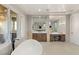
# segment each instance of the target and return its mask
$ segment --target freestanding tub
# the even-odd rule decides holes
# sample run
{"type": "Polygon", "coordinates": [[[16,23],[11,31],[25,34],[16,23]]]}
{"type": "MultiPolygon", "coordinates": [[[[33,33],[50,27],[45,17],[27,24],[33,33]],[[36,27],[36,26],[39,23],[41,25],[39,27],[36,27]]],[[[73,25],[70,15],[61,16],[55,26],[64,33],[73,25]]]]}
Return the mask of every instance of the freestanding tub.
{"type": "Polygon", "coordinates": [[[33,39],[28,39],[30,40],[26,40],[19,45],[12,53],[11,55],[41,55],[43,50],[42,45],[37,41],[33,39]]]}
{"type": "Polygon", "coordinates": [[[5,43],[1,43],[0,46],[0,55],[10,55],[12,51],[11,42],[3,42],[5,43]]]}

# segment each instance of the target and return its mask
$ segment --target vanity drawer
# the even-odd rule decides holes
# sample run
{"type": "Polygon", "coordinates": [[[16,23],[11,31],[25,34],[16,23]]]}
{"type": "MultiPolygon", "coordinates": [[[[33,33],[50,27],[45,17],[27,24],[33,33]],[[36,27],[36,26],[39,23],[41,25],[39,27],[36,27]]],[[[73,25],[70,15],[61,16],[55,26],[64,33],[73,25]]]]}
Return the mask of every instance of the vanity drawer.
{"type": "Polygon", "coordinates": [[[64,42],[65,40],[65,34],[52,34],[50,35],[50,39],[51,43],[53,41],[60,41],[64,42]]]}
{"type": "Polygon", "coordinates": [[[47,34],[45,33],[33,33],[32,35],[32,39],[34,39],[40,42],[46,42],[47,40],[47,34]]]}

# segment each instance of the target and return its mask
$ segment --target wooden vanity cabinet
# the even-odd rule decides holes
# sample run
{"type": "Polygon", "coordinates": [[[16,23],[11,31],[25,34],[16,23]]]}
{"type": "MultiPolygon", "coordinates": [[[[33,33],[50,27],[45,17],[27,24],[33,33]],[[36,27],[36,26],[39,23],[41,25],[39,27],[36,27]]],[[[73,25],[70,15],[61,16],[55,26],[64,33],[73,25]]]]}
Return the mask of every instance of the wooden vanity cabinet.
{"type": "Polygon", "coordinates": [[[65,40],[65,34],[61,34],[60,38],[62,39],[60,40],[64,42],[65,40]]]}
{"type": "Polygon", "coordinates": [[[65,40],[65,34],[50,34],[50,39],[51,43],[53,41],[59,41],[64,42],[65,40]]]}
{"type": "Polygon", "coordinates": [[[47,40],[47,34],[45,33],[32,33],[32,39],[34,39],[40,42],[46,42],[47,40]]]}

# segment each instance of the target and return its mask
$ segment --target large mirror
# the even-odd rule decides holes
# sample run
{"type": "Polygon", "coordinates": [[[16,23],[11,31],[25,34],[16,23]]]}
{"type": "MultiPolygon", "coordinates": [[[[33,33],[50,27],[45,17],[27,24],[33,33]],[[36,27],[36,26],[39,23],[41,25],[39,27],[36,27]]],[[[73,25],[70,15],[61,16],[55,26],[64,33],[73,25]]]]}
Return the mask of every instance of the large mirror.
{"type": "Polygon", "coordinates": [[[7,28],[7,23],[6,19],[7,15],[7,8],[1,5],[0,6],[0,43],[6,42],[5,41],[7,38],[7,34],[6,33],[8,29],[7,28]]]}
{"type": "Polygon", "coordinates": [[[51,28],[51,32],[57,32],[58,30],[59,24],[59,20],[53,20],[55,21],[51,20],[49,22],[49,28],[51,28]]]}
{"type": "Polygon", "coordinates": [[[34,16],[32,17],[33,21],[32,24],[33,22],[32,26],[32,30],[37,31],[46,31],[46,28],[47,16],[34,16]]]}
{"type": "Polygon", "coordinates": [[[49,20],[49,27],[51,31],[52,32],[65,33],[66,33],[66,20],[65,16],[58,16],[60,17],[56,16],[55,17],[49,20]]]}

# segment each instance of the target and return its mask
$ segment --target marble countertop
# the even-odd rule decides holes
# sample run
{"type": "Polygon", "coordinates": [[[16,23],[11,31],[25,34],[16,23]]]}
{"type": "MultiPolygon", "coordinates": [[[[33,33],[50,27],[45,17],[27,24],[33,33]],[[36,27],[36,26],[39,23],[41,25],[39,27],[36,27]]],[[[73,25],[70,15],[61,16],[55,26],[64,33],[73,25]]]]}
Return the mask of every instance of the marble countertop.
{"type": "MultiPolygon", "coordinates": [[[[45,31],[39,31],[41,32],[36,31],[31,33],[48,33],[45,31]]],[[[49,34],[66,34],[64,33],[52,32],[52,33],[49,34]]]]}
{"type": "Polygon", "coordinates": [[[34,33],[48,33],[46,32],[31,32],[34,33]]]}
{"type": "Polygon", "coordinates": [[[49,34],[66,34],[64,33],[52,32],[52,33],[49,34]]]}

